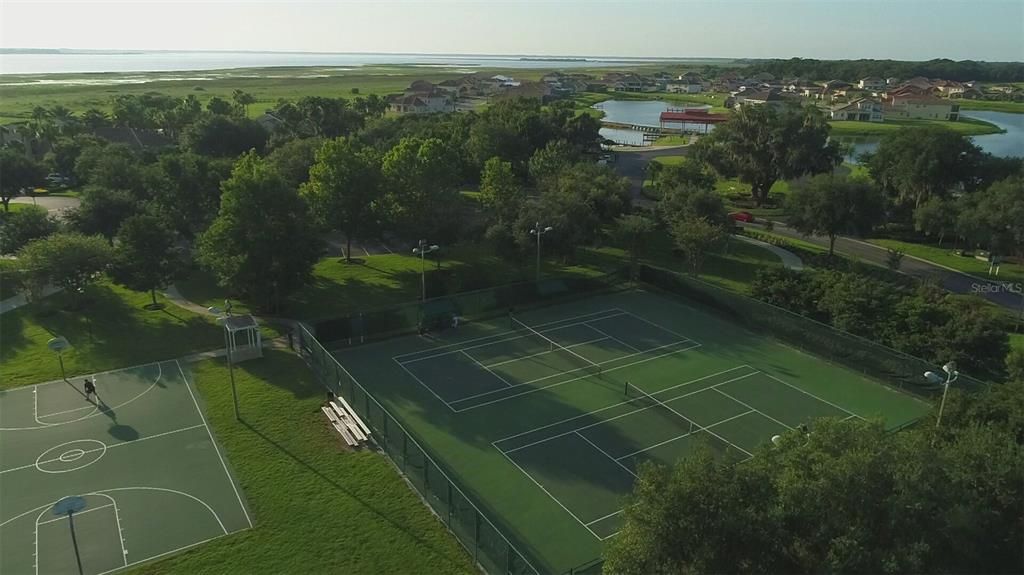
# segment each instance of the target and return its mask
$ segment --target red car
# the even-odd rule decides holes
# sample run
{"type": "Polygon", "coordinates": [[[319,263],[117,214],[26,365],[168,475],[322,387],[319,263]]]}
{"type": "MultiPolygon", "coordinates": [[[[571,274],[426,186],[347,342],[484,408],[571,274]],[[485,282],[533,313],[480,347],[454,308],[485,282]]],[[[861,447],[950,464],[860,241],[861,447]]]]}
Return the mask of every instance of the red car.
{"type": "Polygon", "coordinates": [[[746,211],[738,211],[738,212],[729,213],[729,217],[734,220],[739,222],[752,223],[755,221],[755,217],[750,213],[746,211]]]}

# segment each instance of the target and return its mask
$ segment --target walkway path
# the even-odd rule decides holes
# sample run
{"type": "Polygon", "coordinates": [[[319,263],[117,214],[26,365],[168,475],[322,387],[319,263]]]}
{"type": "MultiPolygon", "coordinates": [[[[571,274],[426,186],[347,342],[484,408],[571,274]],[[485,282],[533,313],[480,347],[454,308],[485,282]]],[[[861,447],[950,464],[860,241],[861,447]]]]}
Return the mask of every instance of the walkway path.
{"type": "Polygon", "coordinates": [[[81,200],[77,197],[63,196],[39,197],[19,196],[11,200],[11,203],[36,205],[45,209],[51,214],[62,216],[64,211],[76,208],[81,204],[81,200]]]}
{"type": "MultiPolygon", "coordinates": [[[[948,291],[955,293],[976,295],[1014,312],[1021,313],[1024,309],[1024,295],[1018,292],[1022,286],[1015,286],[1009,283],[982,279],[926,260],[907,255],[901,261],[900,272],[919,278],[932,280],[948,291]]],[[[888,253],[886,249],[860,240],[840,236],[836,241],[835,248],[837,252],[871,263],[883,266],[887,265],[888,253]]],[[[779,222],[774,222],[772,233],[797,239],[828,248],[828,238],[819,236],[805,236],[793,229],[779,222]]],[[[755,229],[764,229],[758,224],[742,224],[755,229]]]]}
{"type": "MultiPolygon", "coordinates": [[[[9,312],[24,306],[30,303],[27,298],[25,293],[20,293],[4,300],[0,300],[0,314],[9,312]]],[[[41,297],[46,297],[61,290],[59,288],[52,286],[47,286],[43,291],[41,297]]]]}
{"type": "Polygon", "coordinates": [[[770,251],[779,257],[782,261],[784,268],[791,269],[797,271],[802,271],[804,266],[801,258],[794,253],[777,246],[743,235],[735,235],[736,238],[747,243],[761,247],[770,251]]]}

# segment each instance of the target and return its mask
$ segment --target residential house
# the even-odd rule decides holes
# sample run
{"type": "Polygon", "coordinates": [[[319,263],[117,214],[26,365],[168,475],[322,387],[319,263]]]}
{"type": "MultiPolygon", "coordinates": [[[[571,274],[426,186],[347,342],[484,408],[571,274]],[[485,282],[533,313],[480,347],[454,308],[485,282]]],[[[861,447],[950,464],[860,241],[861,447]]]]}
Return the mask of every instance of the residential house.
{"type": "Polygon", "coordinates": [[[830,111],[830,118],[834,120],[874,122],[882,122],[884,118],[882,103],[877,100],[866,98],[859,98],[848,103],[834,107],[830,111]]]}
{"type": "Polygon", "coordinates": [[[763,105],[777,109],[796,101],[793,97],[787,97],[777,91],[743,90],[735,93],[726,101],[726,106],[736,108],[746,105],[753,105],[758,106],[763,105]]]}
{"type": "Polygon", "coordinates": [[[684,93],[693,94],[700,93],[704,90],[703,82],[699,75],[689,73],[681,75],[675,80],[671,80],[666,83],[666,91],[673,93],[684,93]]]}
{"type": "Polygon", "coordinates": [[[940,95],[951,98],[962,96],[967,87],[962,83],[954,81],[938,80],[934,83],[940,95]]]}
{"type": "Polygon", "coordinates": [[[389,111],[401,114],[417,114],[451,112],[455,111],[455,99],[452,94],[431,84],[432,89],[428,91],[417,93],[407,91],[406,93],[393,95],[388,98],[389,111]]]}
{"type": "Polygon", "coordinates": [[[494,99],[521,98],[536,99],[543,102],[550,100],[554,94],[551,86],[542,82],[534,82],[524,81],[508,88],[495,96],[494,99]]]}
{"type": "Polygon", "coordinates": [[[886,81],[879,77],[870,76],[865,78],[860,79],[857,85],[861,90],[873,93],[881,93],[886,87],[886,81]]]}
{"type": "Polygon", "coordinates": [[[948,100],[939,98],[929,95],[922,96],[914,95],[904,95],[891,97],[883,107],[883,112],[886,118],[915,119],[925,119],[957,121],[959,116],[959,105],[948,100]]]}
{"type": "Polygon", "coordinates": [[[612,84],[613,91],[622,92],[640,92],[644,91],[644,81],[639,76],[633,75],[627,75],[612,84]]]}
{"type": "Polygon", "coordinates": [[[164,134],[162,130],[142,129],[127,127],[100,127],[92,130],[94,135],[111,143],[122,144],[139,151],[148,149],[155,150],[174,146],[173,140],[164,134]]]}

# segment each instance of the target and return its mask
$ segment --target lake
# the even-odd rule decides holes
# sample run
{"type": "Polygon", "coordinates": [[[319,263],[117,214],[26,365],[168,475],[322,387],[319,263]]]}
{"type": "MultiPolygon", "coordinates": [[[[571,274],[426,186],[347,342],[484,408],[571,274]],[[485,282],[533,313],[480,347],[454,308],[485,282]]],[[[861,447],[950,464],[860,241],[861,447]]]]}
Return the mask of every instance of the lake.
{"type": "MultiPolygon", "coordinates": [[[[203,52],[182,51],[67,51],[56,53],[44,53],[0,52],[0,74],[102,73],[213,70],[244,68],[289,67],[352,67],[393,64],[437,67],[548,68],[563,68],[603,67],[659,61],[662,59],[599,57],[576,58],[540,57],[509,55],[384,54],[370,53],[203,52]]],[[[682,63],[687,59],[673,60],[682,63]]]]}
{"type": "MultiPolygon", "coordinates": [[[[658,100],[609,100],[592,105],[592,108],[602,110],[605,114],[601,121],[640,126],[660,127],[660,114],[669,109],[678,109],[684,107],[691,109],[710,109],[710,105],[670,103],[658,100]]],[[[605,138],[621,144],[640,146],[645,145],[642,132],[620,128],[602,127],[599,134],[605,138]]],[[[684,124],[683,129],[689,131],[703,131],[705,126],[696,124],[684,124]]]]}
{"type": "MultiPolygon", "coordinates": [[[[969,110],[960,112],[962,116],[989,122],[1007,131],[1003,133],[974,136],[970,138],[983,150],[996,156],[1011,157],[1024,157],[1024,114],[1015,114],[1003,112],[969,110]]],[[[657,100],[607,100],[591,107],[605,111],[603,121],[642,126],[659,126],[660,113],[669,109],[682,107],[683,105],[657,100]]],[[[626,129],[605,127],[600,130],[601,136],[622,144],[644,146],[643,136],[641,132],[626,129]]],[[[874,137],[850,137],[843,140],[852,143],[854,153],[845,160],[856,163],[856,156],[877,149],[880,138],[874,137]]],[[[687,108],[707,109],[711,106],[696,104],[692,105],[686,104],[687,108]]],[[[701,125],[687,125],[686,130],[703,130],[701,125]]]]}
{"type": "MultiPolygon", "coordinates": [[[[961,112],[961,116],[990,122],[1005,130],[1005,133],[972,136],[971,140],[985,152],[1002,157],[1024,157],[1024,114],[1017,114],[1001,112],[969,110],[961,112]]],[[[873,152],[878,148],[879,138],[858,137],[848,139],[853,147],[853,154],[846,157],[846,161],[857,163],[857,157],[866,152],[873,152]]]]}

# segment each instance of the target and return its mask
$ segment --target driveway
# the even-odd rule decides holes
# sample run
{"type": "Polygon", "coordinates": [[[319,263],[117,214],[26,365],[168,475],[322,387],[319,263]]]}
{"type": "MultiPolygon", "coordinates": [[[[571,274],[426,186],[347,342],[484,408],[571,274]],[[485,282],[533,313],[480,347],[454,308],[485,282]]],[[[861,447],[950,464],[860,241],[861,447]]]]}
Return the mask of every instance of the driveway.
{"type": "MultiPolygon", "coordinates": [[[[1009,286],[1001,282],[978,278],[923,260],[907,255],[902,259],[900,271],[917,278],[934,280],[936,284],[953,293],[977,295],[1010,310],[1017,312],[1024,311],[1024,297],[1019,293],[1014,293],[1009,286]]],[[[885,266],[888,253],[886,249],[856,239],[841,237],[836,240],[835,248],[837,252],[869,262],[885,266]]],[[[816,236],[806,237],[793,229],[776,222],[773,229],[776,234],[806,241],[824,247],[828,248],[828,238],[816,236]]],[[[763,229],[759,224],[742,224],[753,229],[763,229]]],[[[1013,286],[1012,289],[1020,289],[1021,286],[1013,286]]]]}
{"type": "Polygon", "coordinates": [[[45,209],[51,214],[60,217],[65,210],[77,208],[81,202],[80,198],[59,196],[47,197],[37,197],[19,196],[11,200],[11,203],[24,204],[34,204],[45,209]]]}
{"type": "Polygon", "coordinates": [[[624,151],[616,152],[614,168],[617,173],[630,181],[632,194],[635,200],[642,199],[641,191],[646,172],[646,167],[648,163],[657,157],[686,155],[687,150],[684,146],[642,151],[624,151]]]}

